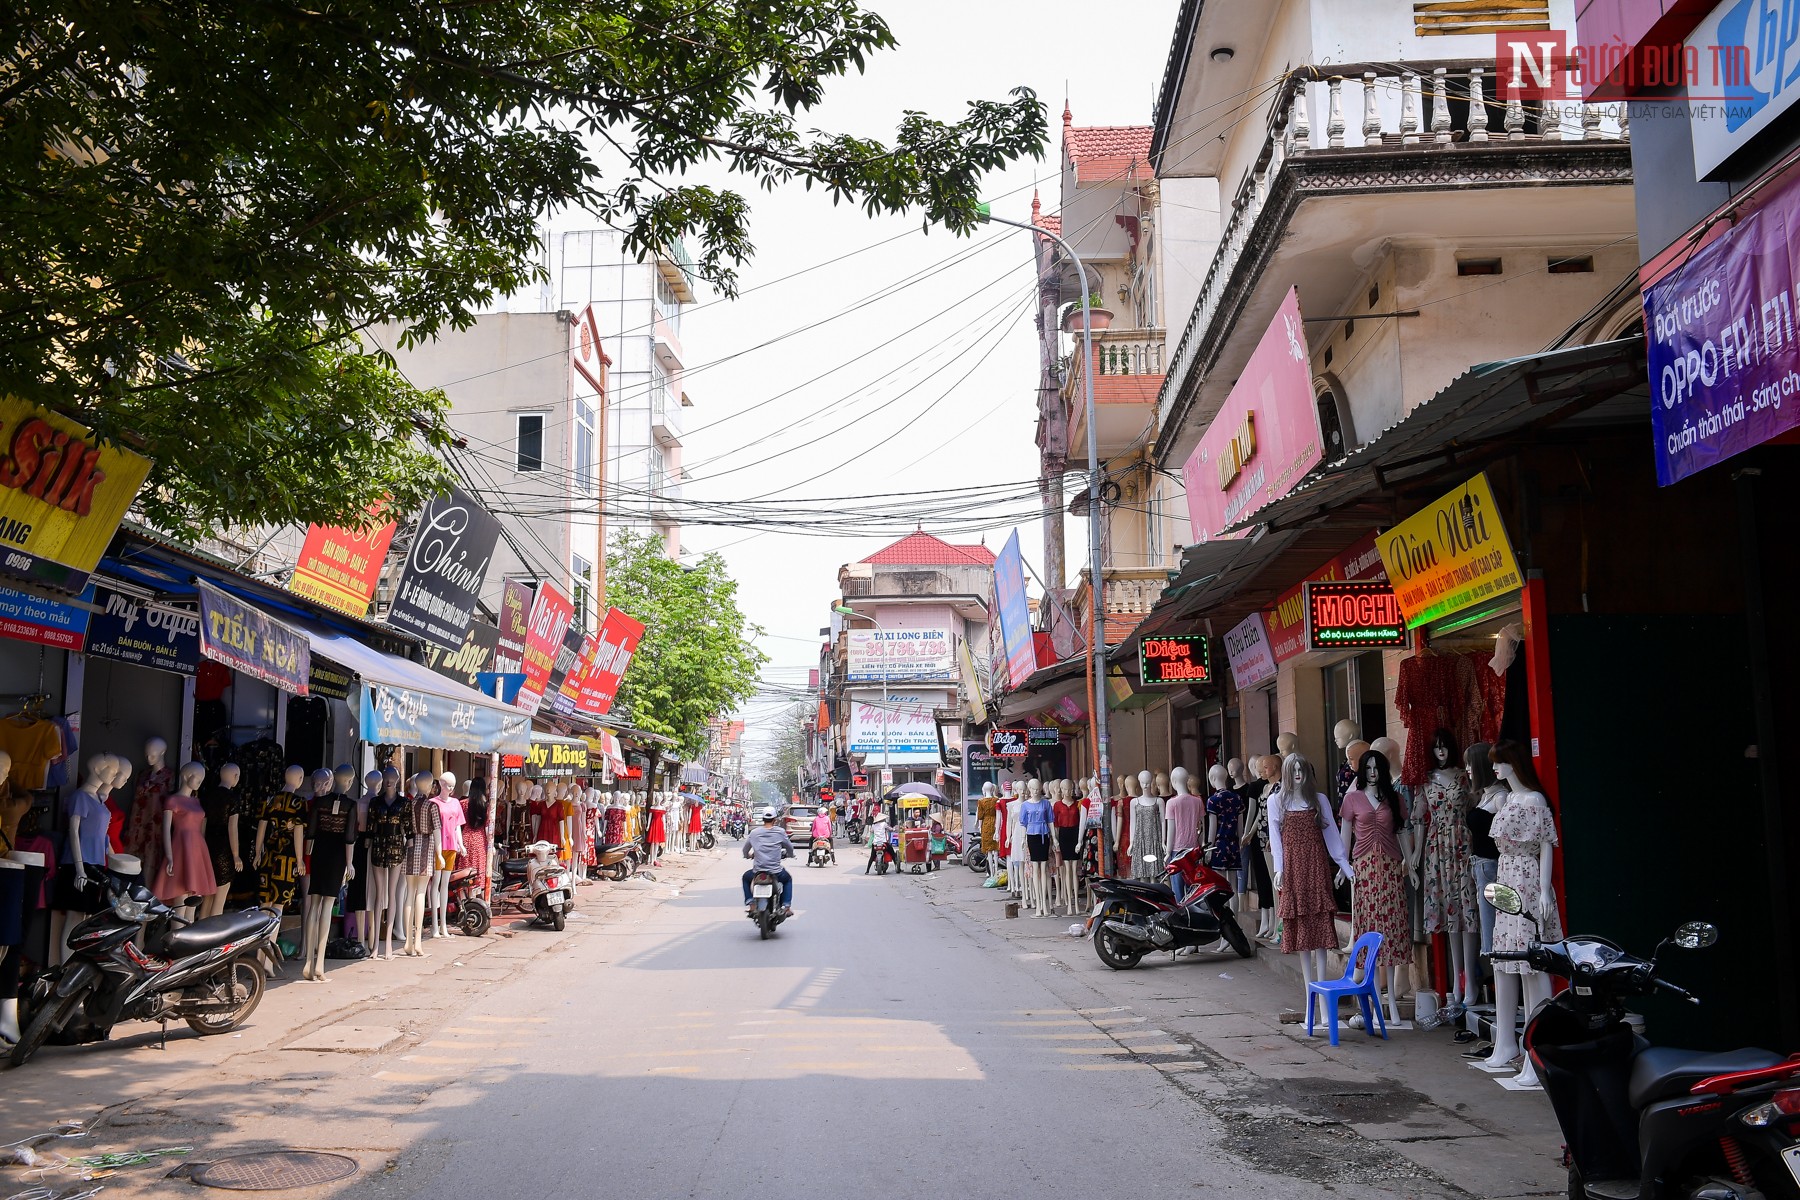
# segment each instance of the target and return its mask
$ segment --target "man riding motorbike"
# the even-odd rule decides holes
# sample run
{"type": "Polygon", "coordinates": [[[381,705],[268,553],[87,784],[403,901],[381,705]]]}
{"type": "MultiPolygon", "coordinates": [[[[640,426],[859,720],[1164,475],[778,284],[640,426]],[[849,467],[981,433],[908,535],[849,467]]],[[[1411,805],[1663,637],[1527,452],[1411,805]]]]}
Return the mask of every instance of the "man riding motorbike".
{"type": "Polygon", "coordinates": [[[748,833],[742,848],[742,857],[753,859],[751,868],[743,873],[742,880],[744,902],[747,908],[751,905],[751,883],[755,872],[766,871],[782,884],[782,917],[792,916],[793,878],[782,865],[782,859],[794,856],[795,848],[785,831],[777,826],[777,813],[774,807],[764,807],[760,813],[761,825],[748,833]]]}

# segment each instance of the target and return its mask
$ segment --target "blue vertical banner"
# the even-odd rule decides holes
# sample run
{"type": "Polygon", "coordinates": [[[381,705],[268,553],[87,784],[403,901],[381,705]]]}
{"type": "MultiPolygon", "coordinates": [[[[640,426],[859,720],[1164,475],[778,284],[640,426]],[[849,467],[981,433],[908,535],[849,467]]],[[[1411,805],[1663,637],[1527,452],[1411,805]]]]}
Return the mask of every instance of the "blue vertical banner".
{"type": "Polygon", "coordinates": [[[1018,533],[1015,528],[995,562],[995,592],[1009,679],[1014,688],[1021,685],[1038,669],[1025,587],[1023,564],[1018,533]]]}

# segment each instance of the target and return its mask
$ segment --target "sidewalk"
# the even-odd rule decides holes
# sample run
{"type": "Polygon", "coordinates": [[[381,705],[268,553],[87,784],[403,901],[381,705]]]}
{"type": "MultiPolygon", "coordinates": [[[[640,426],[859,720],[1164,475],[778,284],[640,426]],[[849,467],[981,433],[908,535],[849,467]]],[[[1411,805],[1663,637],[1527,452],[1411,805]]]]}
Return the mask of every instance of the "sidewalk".
{"type": "MultiPolygon", "coordinates": [[[[559,934],[510,914],[497,916],[487,937],[426,939],[427,957],[353,961],[327,960],[327,982],[312,983],[299,979],[299,962],[288,962],[242,1030],[216,1037],[200,1038],[180,1023],[170,1024],[165,1048],[159,1027],[136,1022],[120,1025],[109,1042],[73,1047],[47,1046],[24,1067],[0,1073],[0,1146],[48,1132],[62,1122],[75,1121],[92,1132],[88,1137],[46,1143],[43,1148],[69,1157],[160,1144],[154,1113],[188,1093],[241,1080],[246,1103],[238,1114],[257,1108],[260,1082],[307,1066],[308,1058],[317,1072],[354,1068],[337,1056],[375,1053],[429,1036],[446,1018],[529,968],[533,961],[566,952],[577,939],[604,933],[668,898],[725,852],[715,851],[668,857],[649,876],[579,886],[567,929],[559,934]]],[[[11,1194],[25,1186],[16,1167],[0,1175],[0,1194],[11,1194]]],[[[156,1178],[169,1168],[148,1167],[136,1173],[156,1178]]],[[[131,1172],[108,1180],[115,1193],[131,1172]]]]}
{"type": "Polygon", "coordinates": [[[1422,1195],[1457,1194],[1491,1200],[1566,1195],[1566,1174],[1560,1164],[1562,1138],[1549,1104],[1542,1092],[1510,1092],[1462,1059],[1451,1028],[1394,1030],[1387,1041],[1344,1026],[1334,1049],[1322,1031],[1309,1040],[1302,1024],[1281,1024],[1281,1012],[1304,1012],[1304,987],[1277,951],[1261,946],[1254,960],[1214,954],[1174,959],[1159,953],[1131,972],[1113,972],[1099,961],[1089,941],[1066,934],[1077,918],[1005,918],[1005,891],[982,888],[982,877],[957,867],[923,877],[901,877],[969,934],[1057,976],[1074,1010],[1126,1043],[1145,1037],[1142,1061],[1179,1085],[1231,1133],[1233,1150],[1255,1164],[1329,1184],[1417,1177],[1422,1195]],[[1165,1055],[1170,1042],[1185,1052],[1165,1055]]]}

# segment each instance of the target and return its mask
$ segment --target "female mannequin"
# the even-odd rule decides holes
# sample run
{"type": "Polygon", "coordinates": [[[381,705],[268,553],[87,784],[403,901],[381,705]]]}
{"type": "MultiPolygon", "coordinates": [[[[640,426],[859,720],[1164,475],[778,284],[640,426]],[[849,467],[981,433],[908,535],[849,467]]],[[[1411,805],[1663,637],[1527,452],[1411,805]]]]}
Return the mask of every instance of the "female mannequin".
{"type": "Polygon", "coordinates": [[[369,802],[366,829],[362,839],[367,848],[366,859],[371,878],[366,889],[367,910],[365,915],[371,956],[375,953],[378,939],[382,937],[384,915],[386,919],[384,959],[392,960],[395,929],[405,911],[405,863],[412,832],[410,804],[399,795],[400,775],[395,768],[389,767],[378,773],[369,773],[380,791],[369,802]]]}
{"type": "Polygon", "coordinates": [[[1299,740],[1297,735],[1290,732],[1286,732],[1276,735],[1276,748],[1277,754],[1284,762],[1287,756],[1298,751],[1299,740]]]}
{"type": "Polygon", "coordinates": [[[1022,810],[1028,795],[1034,798],[1041,790],[1041,782],[1033,778],[1027,781],[1014,783],[1012,794],[1007,802],[1007,819],[1010,832],[1007,867],[1008,889],[1019,901],[1027,901],[1027,863],[1029,859],[1028,839],[1021,820],[1022,810]]]}
{"type": "Polygon", "coordinates": [[[977,804],[977,814],[980,832],[981,846],[984,855],[987,875],[991,878],[998,872],[998,848],[997,825],[998,790],[992,782],[984,783],[977,804]]]}
{"type": "Polygon", "coordinates": [[[1485,894],[1486,885],[1497,881],[1499,851],[1491,835],[1491,824],[1510,794],[1507,786],[1499,781],[1491,765],[1489,744],[1479,741],[1468,748],[1464,756],[1465,767],[1477,800],[1467,813],[1471,844],[1471,863],[1480,927],[1480,953],[1485,956],[1491,953],[1493,928],[1496,913],[1485,894]]]}
{"type": "Polygon", "coordinates": [[[240,790],[241,769],[236,763],[225,763],[219,769],[217,782],[203,789],[199,798],[205,814],[205,837],[209,850],[215,883],[214,890],[205,898],[199,910],[202,917],[222,914],[236,878],[243,870],[241,819],[244,815],[240,790]]]}
{"type": "Polygon", "coordinates": [[[1434,735],[1431,752],[1433,767],[1420,792],[1417,817],[1423,825],[1422,848],[1415,847],[1412,861],[1421,865],[1425,933],[1447,933],[1451,957],[1452,987],[1460,986],[1460,993],[1451,998],[1451,1005],[1469,1006],[1477,1002],[1477,962],[1480,920],[1476,911],[1466,810],[1470,798],[1469,783],[1462,770],[1452,735],[1442,728],[1434,735]]]}
{"type": "Polygon", "coordinates": [[[1337,765],[1335,775],[1335,786],[1331,794],[1335,809],[1350,788],[1356,786],[1357,774],[1356,764],[1368,748],[1366,744],[1352,752],[1355,744],[1363,741],[1358,722],[1346,717],[1335,723],[1333,731],[1333,740],[1340,753],[1340,760],[1337,765]]]}
{"type": "Polygon", "coordinates": [[[152,879],[160,875],[161,840],[159,834],[164,799],[176,786],[175,772],[165,763],[167,743],[162,737],[151,737],[145,744],[145,775],[137,788],[123,839],[124,852],[138,857],[145,876],[152,879]]]}
{"type": "Polygon", "coordinates": [[[1338,948],[1330,862],[1335,861],[1348,880],[1356,874],[1346,855],[1328,798],[1319,791],[1314,767],[1304,756],[1295,753],[1283,760],[1280,776],[1280,791],[1269,814],[1269,831],[1277,869],[1273,879],[1278,892],[1278,912],[1283,924],[1281,947],[1284,953],[1301,953],[1303,978],[1309,983],[1324,979],[1326,951],[1338,948]]]}
{"type": "Polygon", "coordinates": [[[184,919],[191,919],[191,906],[178,903],[191,896],[211,898],[217,888],[205,832],[206,811],[196,794],[205,778],[206,769],[203,763],[191,762],[180,770],[177,792],[165,797],[161,819],[159,859],[163,865],[153,877],[152,892],[184,919]]]}
{"type": "MultiPolygon", "coordinates": [[[[1232,876],[1240,875],[1243,863],[1240,829],[1247,804],[1240,792],[1233,788],[1229,768],[1216,764],[1207,772],[1212,791],[1205,802],[1206,822],[1206,843],[1212,847],[1207,863],[1214,869],[1232,876]]],[[[1242,893],[1241,879],[1236,879],[1235,890],[1242,893]]]]}
{"type": "Polygon", "coordinates": [[[300,793],[306,778],[305,769],[291,764],[284,773],[284,789],[265,800],[258,822],[253,855],[259,866],[259,901],[280,915],[295,898],[304,850],[304,842],[309,806],[300,793]]]}
{"type": "Polygon", "coordinates": [[[1130,839],[1131,805],[1154,783],[1150,771],[1142,770],[1136,773],[1126,773],[1120,777],[1123,795],[1110,801],[1108,818],[1111,823],[1111,832],[1116,861],[1110,868],[1114,873],[1125,878],[1131,878],[1130,839]]]}
{"type": "Polygon", "coordinates": [[[126,829],[128,825],[130,803],[124,799],[123,789],[132,772],[132,763],[122,755],[106,755],[107,768],[102,792],[98,796],[109,807],[109,844],[119,853],[124,853],[122,846],[126,829]]]}
{"type": "Polygon", "coordinates": [[[1340,813],[1345,849],[1356,869],[1352,909],[1352,926],[1355,937],[1374,930],[1384,938],[1375,964],[1379,996],[1386,1002],[1388,1024],[1399,1023],[1398,997],[1411,951],[1410,925],[1405,905],[1404,866],[1409,859],[1411,836],[1404,807],[1392,785],[1390,764],[1382,754],[1370,749],[1359,760],[1357,785],[1344,798],[1340,813]]]}
{"type": "Polygon", "coordinates": [[[402,953],[412,957],[428,957],[422,947],[423,929],[431,875],[441,851],[442,835],[440,809],[431,796],[437,782],[429,772],[420,771],[410,779],[408,842],[403,866],[404,876],[402,910],[406,933],[402,953]]]}
{"type": "MultiPolygon", "coordinates": [[[[1054,804],[1045,795],[1040,784],[1034,778],[1029,785],[1029,796],[1020,809],[1021,827],[1026,835],[1028,899],[1034,916],[1050,916],[1050,856],[1054,831],[1054,804]]],[[[1050,783],[1051,795],[1060,798],[1061,780],[1050,783]]]]}
{"type": "Polygon", "coordinates": [[[1247,763],[1252,776],[1239,790],[1245,801],[1246,821],[1240,842],[1258,898],[1258,938],[1271,939],[1276,935],[1274,890],[1267,845],[1267,795],[1279,775],[1279,759],[1272,755],[1257,755],[1247,763]]]}
{"type": "MultiPolygon", "coordinates": [[[[1165,824],[1165,805],[1160,797],[1167,784],[1167,776],[1159,772],[1145,789],[1145,794],[1134,798],[1130,805],[1130,878],[1148,881],[1159,880],[1167,851],[1163,833],[1165,824]]],[[[1141,784],[1148,772],[1141,772],[1139,778],[1141,784]]]]}
{"type": "Polygon", "coordinates": [[[655,866],[660,860],[668,841],[667,814],[661,805],[653,805],[648,816],[648,824],[647,839],[649,843],[650,860],[648,865],[655,866]]]}
{"type": "Polygon", "coordinates": [[[1232,757],[1225,764],[1231,787],[1242,795],[1243,789],[1251,781],[1244,759],[1232,757]]]}
{"type": "Polygon", "coordinates": [[[89,915],[103,910],[108,901],[101,874],[109,850],[108,831],[111,816],[101,797],[110,786],[112,766],[109,755],[96,755],[88,761],[86,777],[65,805],[66,828],[62,859],[57,868],[51,899],[52,915],[49,952],[53,965],[62,963],[67,955],[66,934],[89,915]]]}
{"type": "Polygon", "coordinates": [[[29,792],[8,785],[12,763],[11,754],[0,749],[0,856],[16,849],[17,827],[24,813],[30,809],[32,802],[29,792]]]}
{"type": "Polygon", "coordinates": [[[351,797],[354,803],[353,822],[355,835],[349,864],[353,869],[349,871],[341,909],[344,938],[361,946],[373,948],[373,934],[366,931],[364,914],[369,907],[368,889],[371,873],[367,859],[368,844],[365,836],[368,826],[367,811],[370,803],[379,793],[380,775],[378,771],[369,771],[358,786],[353,767],[342,763],[337,772],[338,790],[351,797]]]}
{"type": "Polygon", "coordinates": [[[447,907],[449,880],[456,863],[457,856],[465,849],[463,830],[465,819],[461,804],[454,794],[456,782],[454,774],[446,772],[438,779],[433,795],[433,803],[439,809],[440,851],[431,876],[430,901],[434,939],[445,936],[448,923],[447,907]]]}
{"type": "MultiPolygon", "coordinates": [[[[303,930],[303,979],[319,982],[325,981],[324,962],[334,904],[350,870],[350,848],[355,838],[355,801],[338,789],[340,775],[322,767],[311,774],[312,796],[307,830],[309,854],[303,930]]],[[[353,772],[347,767],[339,769],[346,787],[355,781],[353,772]]]]}
{"type": "Polygon", "coordinates": [[[1065,782],[1062,794],[1053,809],[1057,855],[1057,890],[1066,915],[1076,915],[1079,900],[1077,893],[1079,880],[1079,843],[1086,811],[1084,800],[1075,797],[1073,785],[1065,782]]]}
{"type": "MultiPolygon", "coordinates": [[[[1493,937],[1494,952],[1526,950],[1533,939],[1544,942],[1560,941],[1563,935],[1552,887],[1553,852],[1558,842],[1555,822],[1528,753],[1518,742],[1502,741],[1490,753],[1496,775],[1509,789],[1509,796],[1492,823],[1491,832],[1499,851],[1497,882],[1515,888],[1536,926],[1524,915],[1496,913],[1493,937]]],[[[1551,996],[1551,979],[1520,961],[1494,962],[1496,1003],[1494,1049],[1484,1065],[1490,1069],[1503,1069],[1519,1052],[1515,1028],[1519,1012],[1521,979],[1527,1016],[1551,996]]],[[[1523,1086],[1539,1086],[1534,1067],[1527,1055],[1516,1082],[1523,1086]]]]}

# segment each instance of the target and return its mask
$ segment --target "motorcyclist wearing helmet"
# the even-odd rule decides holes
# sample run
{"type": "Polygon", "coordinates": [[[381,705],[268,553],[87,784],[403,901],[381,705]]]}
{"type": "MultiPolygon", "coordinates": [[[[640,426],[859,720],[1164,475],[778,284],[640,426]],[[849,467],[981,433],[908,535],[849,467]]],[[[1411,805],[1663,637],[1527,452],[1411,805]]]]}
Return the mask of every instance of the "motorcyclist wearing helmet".
{"type": "Polygon", "coordinates": [[[785,831],[778,826],[776,808],[764,807],[759,814],[761,825],[750,831],[742,846],[742,856],[752,859],[752,867],[742,875],[743,897],[747,908],[751,902],[751,883],[755,872],[766,871],[782,883],[782,916],[791,916],[793,881],[791,874],[782,865],[782,859],[794,856],[795,848],[785,831]]]}

